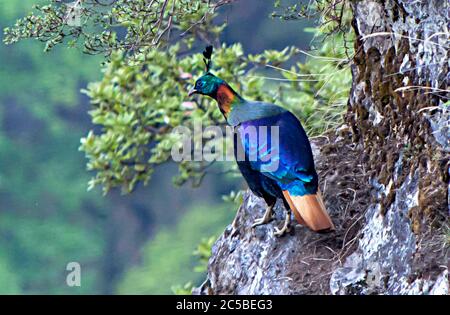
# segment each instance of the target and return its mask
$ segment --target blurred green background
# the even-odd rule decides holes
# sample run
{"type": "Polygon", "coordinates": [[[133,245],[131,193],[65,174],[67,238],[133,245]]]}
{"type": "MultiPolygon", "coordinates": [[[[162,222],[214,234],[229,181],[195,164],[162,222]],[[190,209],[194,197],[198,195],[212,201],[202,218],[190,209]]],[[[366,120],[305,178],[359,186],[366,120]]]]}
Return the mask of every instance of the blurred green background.
{"type": "MultiPolygon", "coordinates": [[[[222,196],[231,190],[244,188],[242,180],[209,175],[201,188],[173,188],[171,178],[177,172],[173,164],[160,167],[147,187],[140,187],[130,195],[122,195],[116,190],[104,197],[99,189],[87,193],[87,185],[90,175],[85,169],[84,154],[78,151],[79,139],[92,127],[89,115],[89,99],[79,92],[88,82],[101,79],[100,65],[103,58],[84,55],[79,51],[61,46],[49,53],[44,53],[42,44],[32,41],[21,42],[11,46],[0,45],[0,288],[0,294],[146,294],[171,293],[172,286],[190,281],[195,285],[201,283],[205,273],[194,270],[199,260],[193,253],[200,241],[213,235],[218,236],[234,216],[236,205],[223,203],[222,196]],[[81,264],[81,287],[67,287],[66,282],[66,264],[73,261],[81,264]]],[[[302,30],[312,24],[306,21],[288,21],[272,20],[269,16],[272,11],[271,1],[259,0],[246,0],[220,10],[219,19],[226,20],[228,25],[221,39],[227,43],[241,42],[246,52],[255,53],[268,49],[280,49],[288,45],[308,48],[311,37],[302,30]]],[[[0,0],[0,29],[10,25],[31,10],[33,4],[47,2],[36,0],[0,0]]]]}

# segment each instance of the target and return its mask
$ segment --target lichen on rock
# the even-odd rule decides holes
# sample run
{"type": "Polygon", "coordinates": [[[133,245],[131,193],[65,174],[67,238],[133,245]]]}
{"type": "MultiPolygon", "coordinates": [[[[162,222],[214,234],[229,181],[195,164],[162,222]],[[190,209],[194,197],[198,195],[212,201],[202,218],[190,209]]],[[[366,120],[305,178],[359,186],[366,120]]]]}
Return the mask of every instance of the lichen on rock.
{"type": "MultiPolygon", "coordinates": [[[[399,188],[394,201],[385,215],[381,214],[379,204],[374,204],[370,206],[365,216],[366,222],[362,230],[362,237],[359,241],[358,249],[347,259],[343,266],[334,271],[330,283],[330,289],[333,294],[428,294],[432,291],[434,282],[441,289],[434,291],[448,294],[448,269],[442,265],[442,273],[437,277],[445,280],[417,278],[414,268],[414,255],[418,250],[416,237],[412,230],[408,214],[409,210],[418,206],[418,171],[408,177],[399,188]],[[447,288],[443,287],[440,281],[447,284],[447,288]]],[[[378,191],[378,194],[386,194],[386,191],[378,191]]]]}

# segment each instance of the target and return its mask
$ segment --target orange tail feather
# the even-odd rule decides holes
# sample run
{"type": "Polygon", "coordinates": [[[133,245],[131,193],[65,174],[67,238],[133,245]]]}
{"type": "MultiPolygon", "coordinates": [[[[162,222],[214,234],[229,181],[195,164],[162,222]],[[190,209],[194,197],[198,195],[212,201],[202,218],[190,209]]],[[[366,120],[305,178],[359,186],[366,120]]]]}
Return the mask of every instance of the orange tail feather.
{"type": "Polygon", "coordinates": [[[288,191],[283,191],[283,195],[284,195],[292,210],[299,224],[305,225],[314,231],[318,232],[325,231],[335,230],[335,227],[330,217],[327,212],[322,199],[320,191],[318,191],[316,195],[294,196],[290,195],[288,191]]]}
{"type": "Polygon", "coordinates": [[[303,219],[298,211],[297,211],[295,206],[288,192],[289,191],[283,191],[283,194],[290,207],[290,208],[293,212],[294,215],[296,219],[299,224],[307,226],[306,222],[303,219]]]}

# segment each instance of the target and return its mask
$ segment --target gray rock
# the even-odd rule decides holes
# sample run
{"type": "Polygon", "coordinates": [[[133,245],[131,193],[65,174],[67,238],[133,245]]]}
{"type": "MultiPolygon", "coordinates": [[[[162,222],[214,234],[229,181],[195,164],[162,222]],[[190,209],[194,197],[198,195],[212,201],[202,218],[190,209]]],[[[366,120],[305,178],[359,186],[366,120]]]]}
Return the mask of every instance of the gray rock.
{"type": "MultiPolygon", "coordinates": [[[[438,292],[448,294],[448,269],[444,269],[441,276],[435,282],[439,289],[428,291],[434,282],[418,279],[410,284],[410,280],[413,275],[413,257],[417,249],[415,236],[411,228],[408,212],[411,208],[418,206],[418,171],[413,176],[409,176],[398,190],[395,200],[384,217],[380,212],[379,205],[374,205],[369,208],[366,214],[366,223],[362,231],[362,237],[359,241],[358,249],[347,259],[342,268],[338,268],[331,277],[330,287],[332,294],[349,294],[357,292],[359,294],[418,294],[438,292]],[[441,282],[447,283],[447,288],[441,284],[441,282]]],[[[386,192],[379,192],[385,194],[386,192]]]]}

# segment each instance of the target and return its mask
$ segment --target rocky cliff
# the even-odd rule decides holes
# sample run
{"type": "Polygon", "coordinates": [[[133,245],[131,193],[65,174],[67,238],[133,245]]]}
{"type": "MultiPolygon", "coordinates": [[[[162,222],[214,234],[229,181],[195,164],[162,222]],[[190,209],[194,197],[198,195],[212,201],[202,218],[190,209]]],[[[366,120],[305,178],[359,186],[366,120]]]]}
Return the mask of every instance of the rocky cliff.
{"type": "Polygon", "coordinates": [[[208,280],[193,293],[214,294],[450,294],[448,277],[450,236],[449,228],[450,162],[450,110],[448,105],[450,73],[450,5],[448,1],[388,1],[352,1],[353,27],[357,37],[352,67],[353,83],[344,124],[341,128],[313,141],[315,156],[325,202],[337,227],[336,233],[324,235],[316,234],[298,225],[286,236],[279,238],[273,236],[273,226],[281,223],[282,205],[277,205],[277,219],[265,226],[251,228],[252,221],[263,214],[265,203],[248,192],[232,223],[214,245],[208,268],[208,280]]]}

